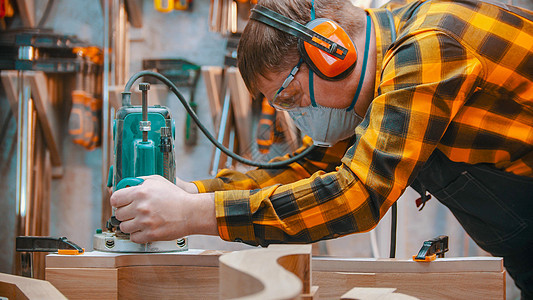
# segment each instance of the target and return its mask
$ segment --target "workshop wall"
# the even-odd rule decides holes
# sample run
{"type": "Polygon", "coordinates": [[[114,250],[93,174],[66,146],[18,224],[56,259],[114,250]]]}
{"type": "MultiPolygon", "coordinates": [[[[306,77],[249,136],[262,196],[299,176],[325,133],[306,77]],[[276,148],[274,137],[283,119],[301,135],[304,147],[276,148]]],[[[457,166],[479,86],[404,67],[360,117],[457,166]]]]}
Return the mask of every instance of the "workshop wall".
{"type": "MultiPolygon", "coordinates": [[[[207,24],[210,0],[195,0],[192,12],[175,11],[165,14],[153,10],[153,1],[144,0],[143,27],[139,29],[130,28],[130,74],[140,70],[143,58],[183,58],[203,66],[222,66],[226,40],[218,34],[209,32],[207,24]]],[[[87,249],[92,249],[91,239],[95,229],[100,227],[101,213],[101,148],[89,152],[77,145],[65,134],[63,149],[63,178],[52,181],[51,236],[65,236],[87,249]]],[[[450,236],[450,256],[464,256],[484,254],[464,232],[458,223],[445,207],[433,199],[426,206],[422,212],[418,212],[413,203],[417,196],[410,188],[398,202],[398,234],[397,257],[407,258],[416,253],[423,241],[444,233],[450,236]]],[[[15,208],[16,121],[14,117],[5,122],[9,105],[4,92],[0,89],[0,148],[0,230],[0,272],[11,272],[13,252],[15,208]]],[[[72,34],[99,46],[103,46],[103,16],[99,1],[69,0],[57,0],[46,25],[61,33],[72,34]]],[[[177,176],[185,180],[209,178],[209,162],[213,147],[203,135],[199,134],[198,144],[190,149],[183,145],[183,127],[185,115],[181,106],[172,94],[163,100],[170,109],[177,123],[176,138],[177,176]]],[[[365,233],[323,242],[318,247],[322,255],[372,257],[371,234],[365,233]]],[[[219,238],[195,236],[190,239],[190,248],[223,249],[235,249],[247,247],[240,244],[222,242],[219,238]]],[[[199,117],[213,133],[213,129],[204,82],[200,80],[196,93],[199,117]]],[[[376,240],[379,249],[377,255],[384,257],[388,256],[390,232],[390,221],[387,215],[376,229],[376,240]]],[[[530,0],[514,0],[514,4],[532,9],[530,0]]],[[[37,7],[37,16],[41,13],[45,3],[39,3],[37,7]]],[[[513,286],[510,280],[508,286],[513,286]]]]}

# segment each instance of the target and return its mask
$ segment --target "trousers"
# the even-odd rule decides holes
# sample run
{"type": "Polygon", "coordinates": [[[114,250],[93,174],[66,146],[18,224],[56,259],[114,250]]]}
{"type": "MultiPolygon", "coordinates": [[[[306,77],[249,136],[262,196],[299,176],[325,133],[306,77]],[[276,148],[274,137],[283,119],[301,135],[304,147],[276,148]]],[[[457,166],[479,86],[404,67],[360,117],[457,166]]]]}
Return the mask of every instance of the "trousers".
{"type": "Polygon", "coordinates": [[[449,209],[477,245],[494,256],[503,257],[504,266],[520,290],[522,299],[533,299],[533,256],[531,252],[533,248],[533,178],[521,176],[499,170],[490,164],[469,164],[451,161],[440,150],[435,150],[419,173],[412,187],[420,193],[425,196],[425,189],[449,209]]]}

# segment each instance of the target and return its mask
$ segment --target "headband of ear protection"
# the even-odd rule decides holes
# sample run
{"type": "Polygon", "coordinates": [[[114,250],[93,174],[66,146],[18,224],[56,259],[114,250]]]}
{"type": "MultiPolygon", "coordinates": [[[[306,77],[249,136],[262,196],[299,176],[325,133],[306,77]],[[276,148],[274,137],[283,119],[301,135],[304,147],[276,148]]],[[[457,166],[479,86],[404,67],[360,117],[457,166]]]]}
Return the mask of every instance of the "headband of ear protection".
{"type": "Polygon", "coordinates": [[[357,52],[353,42],[346,32],[335,22],[329,19],[323,18],[315,19],[306,24],[305,26],[289,18],[275,12],[261,5],[256,5],[252,10],[250,18],[258,21],[298,38],[298,49],[301,56],[309,67],[321,78],[329,80],[339,80],[344,78],[349,75],[356,65],[357,57],[357,52]]]}

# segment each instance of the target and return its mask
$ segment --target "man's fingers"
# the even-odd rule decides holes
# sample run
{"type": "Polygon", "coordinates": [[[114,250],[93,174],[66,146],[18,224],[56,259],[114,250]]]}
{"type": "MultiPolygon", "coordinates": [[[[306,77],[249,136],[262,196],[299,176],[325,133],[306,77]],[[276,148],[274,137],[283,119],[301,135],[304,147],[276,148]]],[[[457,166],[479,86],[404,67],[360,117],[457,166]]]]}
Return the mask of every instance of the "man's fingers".
{"type": "Polygon", "coordinates": [[[130,220],[134,218],[136,214],[135,210],[130,206],[124,206],[117,208],[115,211],[115,216],[118,220],[123,221],[125,221],[130,220]]]}
{"type": "Polygon", "coordinates": [[[121,222],[120,225],[120,230],[125,233],[129,233],[131,234],[141,230],[141,226],[133,219],[134,220],[129,220],[121,222]]]}
{"type": "Polygon", "coordinates": [[[136,191],[136,186],[132,187],[130,187],[124,188],[114,192],[111,196],[110,199],[110,203],[112,207],[116,207],[117,208],[131,204],[136,197],[133,196],[136,191]]]}
{"type": "Polygon", "coordinates": [[[159,175],[151,175],[147,176],[139,176],[138,178],[144,179],[145,181],[148,180],[166,181],[168,181],[167,179],[159,175]]]}
{"type": "Polygon", "coordinates": [[[143,244],[141,243],[146,243],[151,241],[146,232],[142,231],[137,231],[135,232],[130,234],[130,240],[136,243],[143,244]]]}

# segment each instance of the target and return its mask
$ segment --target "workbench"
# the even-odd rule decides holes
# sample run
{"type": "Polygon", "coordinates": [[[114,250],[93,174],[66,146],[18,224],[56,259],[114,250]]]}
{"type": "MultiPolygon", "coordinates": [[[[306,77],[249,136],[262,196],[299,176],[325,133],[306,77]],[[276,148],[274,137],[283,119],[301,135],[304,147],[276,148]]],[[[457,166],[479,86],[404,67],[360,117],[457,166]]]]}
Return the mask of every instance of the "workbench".
{"type": "MultiPolygon", "coordinates": [[[[440,258],[432,262],[416,262],[411,260],[389,259],[311,257],[311,245],[275,245],[270,247],[228,253],[217,251],[191,249],[185,252],[142,254],[131,254],[96,252],[87,252],[81,255],[65,255],[51,254],[46,257],[46,279],[69,299],[209,299],[242,297],[236,291],[245,291],[245,286],[255,285],[266,290],[271,279],[283,279],[278,264],[296,275],[303,283],[303,288],[295,281],[296,288],[303,291],[296,299],[338,299],[355,287],[392,288],[395,292],[423,299],[505,299],[505,272],[502,258],[486,257],[440,258]],[[251,270],[261,270],[254,274],[251,270]],[[219,263],[219,257],[225,255],[219,263]]],[[[279,293],[284,285],[280,283],[274,293],[279,293]]]]}

